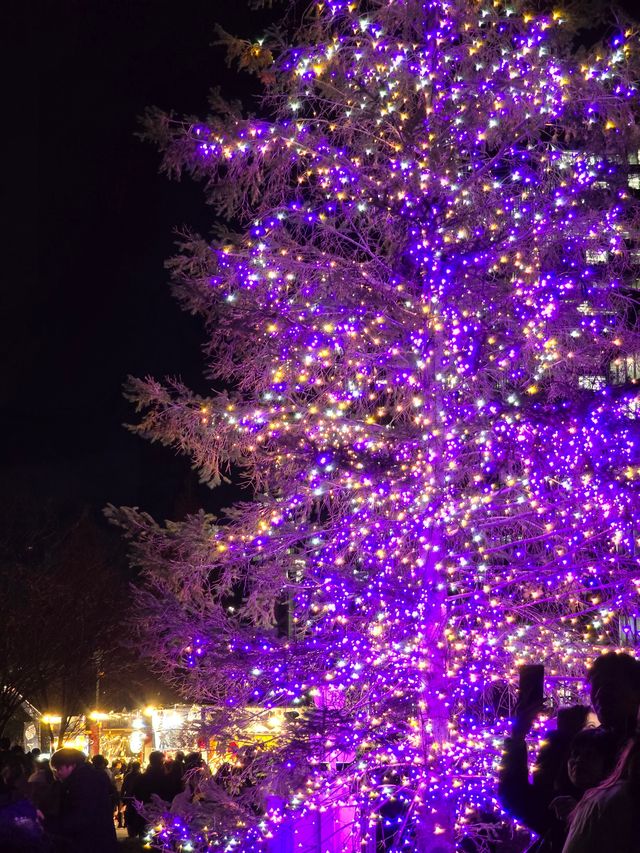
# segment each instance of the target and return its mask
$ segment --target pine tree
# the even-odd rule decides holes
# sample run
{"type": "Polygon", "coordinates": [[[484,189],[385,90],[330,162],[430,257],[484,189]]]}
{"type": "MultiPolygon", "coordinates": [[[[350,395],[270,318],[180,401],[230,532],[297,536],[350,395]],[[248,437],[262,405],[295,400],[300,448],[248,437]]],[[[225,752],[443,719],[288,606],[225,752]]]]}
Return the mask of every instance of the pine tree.
{"type": "MultiPolygon", "coordinates": [[[[139,597],[142,649],[188,697],[213,707],[211,725],[221,740],[259,710],[286,709],[269,749],[254,750],[232,785],[214,785],[192,826],[191,843],[204,849],[259,849],[285,814],[304,814],[342,800],[354,806],[354,838],[385,838],[386,850],[446,850],[496,808],[493,775],[519,664],[544,661],[551,695],[565,702],[578,695],[585,666],[603,645],[624,645],[623,628],[634,627],[640,577],[638,528],[640,339],[637,318],[640,258],[637,159],[639,146],[638,33],[617,24],[597,47],[576,49],[576,20],[560,11],[542,12],[517,0],[315,0],[291,42],[274,32],[261,43],[235,45],[242,62],[257,69],[267,90],[261,119],[219,104],[201,123],[154,113],[150,132],[162,146],[166,171],[202,179],[207,199],[230,229],[211,240],[188,234],[171,266],[179,302],[205,320],[207,375],[216,391],[201,397],[174,381],[133,380],[128,391],[142,413],[137,432],[188,454],[204,482],[215,485],[240,470],[256,496],[215,519],[203,513],[163,527],[135,510],[118,511],[145,579],[139,597]]],[[[184,829],[167,826],[154,841],[171,846],[184,829]]]]}

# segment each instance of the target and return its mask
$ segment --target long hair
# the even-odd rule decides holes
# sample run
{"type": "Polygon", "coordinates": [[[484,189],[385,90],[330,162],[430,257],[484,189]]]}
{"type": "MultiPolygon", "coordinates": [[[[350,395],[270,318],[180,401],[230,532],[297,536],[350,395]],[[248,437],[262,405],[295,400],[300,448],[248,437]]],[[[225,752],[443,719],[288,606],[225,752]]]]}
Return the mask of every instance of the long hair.
{"type": "Polygon", "coordinates": [[[603,792],[609,790],[621,781],[626,781],[632,788],[640,788],[640,733],[636,733],[634,737],[627,742],[611,774],[598,786],[586,792],[569,817],[571,823],[580,809],[597,797],[603,792]]]}

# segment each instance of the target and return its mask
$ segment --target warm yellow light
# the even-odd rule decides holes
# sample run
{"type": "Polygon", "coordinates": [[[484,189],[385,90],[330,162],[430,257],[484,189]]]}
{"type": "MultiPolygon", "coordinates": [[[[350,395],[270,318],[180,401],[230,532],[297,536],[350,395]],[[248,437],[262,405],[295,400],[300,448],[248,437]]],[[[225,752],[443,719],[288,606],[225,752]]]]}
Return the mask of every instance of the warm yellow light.
{"type": "Polygon", "coordinates": [[[154,706],[150,705],[146,707],[145,708],[143,712],[146,716],[151,716],[154,712],[156,710],[154,706]]]}
{"type": "Polygon", "coordinates": [[[96,711],[90,712],[89,718],[94,721],[104,721],[109,718],[109,714],[102,712],[96,711]]]}
{"type": "Polygon", "coordinates": [[[47,725],[61,724],[61,716],[53,714],[46,714],[41,717],[41,722],[47,725]]]}

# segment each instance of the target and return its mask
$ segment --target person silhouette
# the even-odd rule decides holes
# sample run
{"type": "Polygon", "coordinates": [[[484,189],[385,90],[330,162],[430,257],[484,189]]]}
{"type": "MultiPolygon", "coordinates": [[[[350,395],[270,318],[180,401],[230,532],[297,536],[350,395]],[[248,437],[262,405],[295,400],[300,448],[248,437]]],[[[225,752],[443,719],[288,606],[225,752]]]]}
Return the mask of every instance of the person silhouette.
{"type": "MultiPolygon", "coordinates": [[[[567,771],[572,741],[577,733],[586,725],[588,710],[587,706],[575,706],[559,711],[556,731],[549,733],[537,756],[532,783],[528,777],[526,739],[536,717],[542,710],[540,702],[517,707],[510,738],[506,739],[498,783],[498,797],[504,808],[525,826],[542,837],[535,848],[541,853],[555,853],[562,850],[566,837],[567,825],[550,806],[556,798],[570,797],[577,801],[584,794],[571,781],[567,771]]],[[[626,653],[608,652],[598,657],[589,670],[587,680],[590,687],[592,705],[598,717],[599,729],[608,734],[606,751],[603,759],[605,767],[612,767],[634,730],[640,702],[640,661],[626,653]]]]}
{"type": "Polygon", "coordinates": [[[612,841],[615,845],[615,853],[637,853],[640,849],[640,818],[637,807],[640,796],[640,739],[637,732],[624,749],[612,774],[598,786],[588,791],[578,805],[570,818],[570,828],[562,853],[599,853],[612,848],[612,841]]]}
{"type": "Polygon", "coordinates": [[[95,768],[78,749],[62,748],[51,755],[50,764],[54,774],[60,785],[61,792],[59,816],[54,824],[56,834],[66,841],[76,853],[117,853],[117,843],[114,823],[112,817],[112,804],[109,780],[105,773],[95,768]]]}
{"type": "Polygon", "coordinates": [[[614,733],[619,742],[619,747],[624,746],[629,738],[634,735],[640,702],[640,661],[626,653],[609,652],[598,657],[594,662],[588,673],[587,678],[591,691],[591,701],[601,726],[614,733]]]}

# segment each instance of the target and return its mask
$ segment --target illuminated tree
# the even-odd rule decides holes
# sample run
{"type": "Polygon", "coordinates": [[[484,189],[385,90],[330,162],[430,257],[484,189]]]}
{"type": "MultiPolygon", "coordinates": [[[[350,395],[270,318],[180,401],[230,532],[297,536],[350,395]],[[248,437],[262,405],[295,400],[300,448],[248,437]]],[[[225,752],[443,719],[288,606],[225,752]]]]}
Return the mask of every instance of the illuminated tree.
{"type": "MultiPolygon", "coordinates": [[[[544,661],[556,694],[566,701],[598,644],[621,644],[620,630],[636,612],[638,583],[638,390],[625,367],[640,349],[635,296],[639,276],[637,176],[633,167],[639,146],[638,34],[618,24],[603,45],[576,54],[570,14],[537,12],[518,2],[451,0],[326,0],[312,4],[291,46],[275,37],[236,51],[259,70],[266,87],[265,119],[245,118],[223,107],[202,123],[154,114],[151,134],[162,144],[166,171],[203,179],[207,199],[234,230],[213,241],[188,236],[172,266],[178,299],[206,320],[208,377],[228,389],[202,398],[176,382],[132,381],[129,392],[143,414],[137,432],[189,454],[204,481],[216,486],[231,469],[245,472],[256,499],[233,507],[220,521],[202,514],[162,527],[143,514],[123,509],[116,517],[128,528],[135,559],[144,569],[142,648],[187,695],[219,709],[214,725],[231,733],[255,707],[299,709],[301,714],[254,761],[252,786],[237,785],[214,830],[197,821],[191,842],[257,848],[288,809],[304,813],[339,799],[353,804],[358,838],[374,837],[381,813],[396,816],[385,832],[387,850],[452,850],[454,833],[473,833],[472,823],[495,807],[492,776],[517,665],[544,661]]],[[[155,838],[171,845],[169,827],[155,838]]]]}

